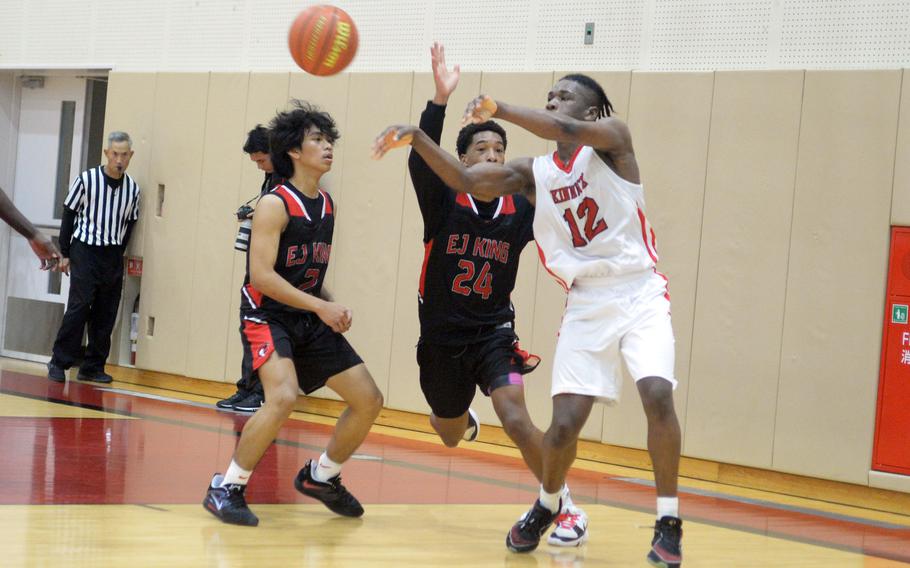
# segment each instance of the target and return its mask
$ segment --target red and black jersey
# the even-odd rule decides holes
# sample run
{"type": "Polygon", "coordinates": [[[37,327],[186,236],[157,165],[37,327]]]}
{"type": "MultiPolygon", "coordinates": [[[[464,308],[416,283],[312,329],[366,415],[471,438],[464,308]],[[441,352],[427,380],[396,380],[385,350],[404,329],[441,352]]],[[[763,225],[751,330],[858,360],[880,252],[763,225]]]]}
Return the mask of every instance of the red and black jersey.
{"type": "MultiPolygon", "coordinates": [[[[514,312],[510,298],[516,279],[520,254],[527,243],[533,240],[534,208],[526,198],[516,195],[499,198],[490,203],[479,202],[466,194],[458,194],[444,183],[417,153],[411,151],[408,165],[424,224],[425,257],[419,285],[419,314],[421,326],[421,341],[445,345],[462,345],[478,341],[498,327],[510,325],[514,332],[514,312]]],[[[438,144],[443,130],[445,107],[429,101],[420,119],[420,128],[438,144]]]]}
{"type": "MultiPolygon", "coordinates": [[[[282,199],[289,218],[288,223],[281,235],[278,246],[278,254],[274,268],[276,273],[299,289],[315,296],[320,296],[330,257],[334,226],[334,204],[327,192],[320,190],[317,198],[309,198],[298,190],[289,182],[285,181],[267,193],[282,199]]],[[[265,296],[253,287],[250,281],[249,254],[247,257],[247,269],[241,296],[241,311],[262,310],[268,312],[302,312],[303,310],[286,305],[265,296]]]]}
{"type": "Polygon", "coordinates": [[[512,195],[501,197],[490,203],[482,203],[467,194],[457,194],[450,190],[443,206],[449,211],[441,220],[440,228],[425,244],[425,257],[419,285],[419,314],[421,326],[421,340],[439,344],[456,345],[477,341],[498,327],[514,327],[514,311],[510,297],[515,285],[521,251],[533,238],[532,226],[534,209],[525,197],[512,195]]]}

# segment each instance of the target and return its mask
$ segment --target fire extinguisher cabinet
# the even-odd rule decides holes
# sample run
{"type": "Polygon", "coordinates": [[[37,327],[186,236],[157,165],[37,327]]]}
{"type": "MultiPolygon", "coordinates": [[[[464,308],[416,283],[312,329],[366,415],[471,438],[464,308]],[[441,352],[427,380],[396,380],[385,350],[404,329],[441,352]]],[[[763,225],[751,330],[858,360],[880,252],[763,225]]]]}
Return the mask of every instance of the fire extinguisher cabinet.
{"type": "Polygon", "coordinates": [[[874,449],[872,466],[874,470],[900,474],[910,475],[910,320],[910,227],[892,227],[891,244],[884,321],[874,449]]]}

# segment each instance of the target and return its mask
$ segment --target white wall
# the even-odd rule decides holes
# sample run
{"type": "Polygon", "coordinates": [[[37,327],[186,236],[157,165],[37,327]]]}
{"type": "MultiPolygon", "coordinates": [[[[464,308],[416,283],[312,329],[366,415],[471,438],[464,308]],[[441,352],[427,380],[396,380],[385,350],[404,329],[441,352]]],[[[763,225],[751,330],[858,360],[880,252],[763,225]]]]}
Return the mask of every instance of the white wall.
{"type": "MultiPolygon", "coordinates": [[[[16,145],[18,134],[18,92],[15,74],[11,72],[0,72],[0,189],[4,190],[8,197],[12,199],[16,145]]],[[[6,276],[8,269],[9,261],[7,253],[11,230],[6,223],[0,223],[0,318],[5,318],[6,290],[6,276]]],[[[0,323],[0,345],[3,345],[4,326],[0,323]]]]}
{"type": "MultiPolygon", "coordinates": [[[[434,39],[447,43],[451,62],[460,62],[467,71],[548,71],[553,69],[618,70],[823,69],[894,68],[910,66],[910,0],[574,0],[570,3],[535,0],[339,0],[335,3],[352,14],[360,32],[360,51],[350,70],[355,72],[428,70],[428,47],[434,39]],[[595,22],[594,45],[583,45],[584,23],[595,22]]],[[[109,66],[121,70],[154,71],[217,70],[288,70],[294,67],[286,48],[286,30],[298,11],[314,2],[283,0],[0,0],[0,67],[52,68],[109,66]]]]}

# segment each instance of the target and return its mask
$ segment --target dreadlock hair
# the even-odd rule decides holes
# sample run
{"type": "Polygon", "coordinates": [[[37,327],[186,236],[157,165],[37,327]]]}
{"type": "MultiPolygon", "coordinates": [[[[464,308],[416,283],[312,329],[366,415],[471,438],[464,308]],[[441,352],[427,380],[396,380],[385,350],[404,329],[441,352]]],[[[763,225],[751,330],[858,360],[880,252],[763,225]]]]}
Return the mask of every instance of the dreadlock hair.
{"type": "Polygon", "coordinates": [[[275,172],[281,177],[287,179],[292,177],[294,173],[293,163],[287,152],[301,147],[307,130],[314,126],[333,143],[340,138],[335,122],[329,114],[319,110],[316,106],[304,101],[294,100],[292,110],[284,112],[279,112],[269,125],[269,140],[270,156],[275,172]]]}
{"type": "Polygon", "coordinates": [[[501,137],[504,151],[507,146],[507,139],[505,130],[498,124],[492,120],[477,124],[470,124],[462,128],[459,132],[456,142],[456,149],[459,158],[467,153],[468,147],[473,140],[473,136],[479,132],[486,131],[490,131],[496,133],[501,137]]]}
{"type": "Polygon", "coordinates": [[[598,118],[608,117],[612,115],[614,111],[613,107],[602,87],[592,78],[583,74],[569,74],[559,80],[566,80],[575,82],[585,87],[591,91],[597,99],[595,102],[598,109],[598,118]]]}
{"type": "Polygon", "coordinates": [[[259,153],[269,153],[269,132],[263,125],[257,124],[255,128],[249,131],[247,135],[246,141],[243,147],[243,151],[248,154],[259,153]]]}

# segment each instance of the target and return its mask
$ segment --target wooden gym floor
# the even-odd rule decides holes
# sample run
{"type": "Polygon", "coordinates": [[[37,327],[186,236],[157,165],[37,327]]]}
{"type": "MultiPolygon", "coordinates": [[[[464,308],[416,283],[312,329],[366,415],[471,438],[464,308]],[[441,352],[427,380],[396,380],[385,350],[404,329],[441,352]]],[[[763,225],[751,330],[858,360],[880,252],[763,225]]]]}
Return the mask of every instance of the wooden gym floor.
{"type": "MultiPolygon", "coordinates": [[[[202,509],[201,501],[212,474],[226,467],[247,415],[213,409],[214,397],[136,385],[136,371],[114,368],[112,375],[132,381],[103,386],[78,382],[54,383],[44,378],[42,365],[0,360],[0,566],[89,566],[93,567],[186,566],[241,567],[334,566],[645,566],[653,521],[654,496],[648,471],[579,460],[568,479],[575,500],[590,517],[590,541],[582,548],[562,549],[543,544],[531,555],[510,554],[503,545],[507,529],[536,497],[536,483],[512,448],[478,441],[453,450],[445,448],[430,434],[378,425],[343,471],[344,482],[367,508],[363,519],[342,519],[294,490],[292,479],[304,462],[322,452],[335,419],[299,412],[283,428],[252,478],[247,497],[261,521],[257,528],[224,525],[202,509]]],[[[828,503],[683,478],[681,482],[685,566],[889,567],[910,565],[910,515],[828,503]]]]}

